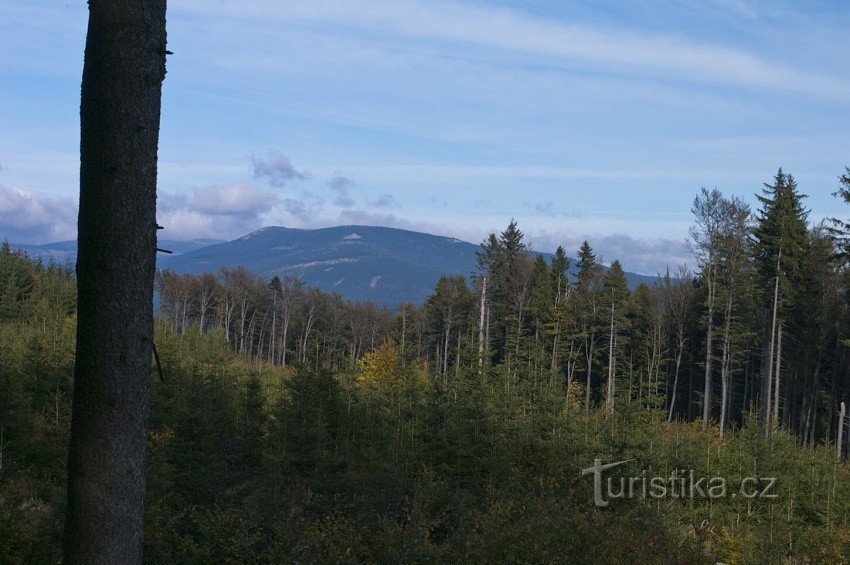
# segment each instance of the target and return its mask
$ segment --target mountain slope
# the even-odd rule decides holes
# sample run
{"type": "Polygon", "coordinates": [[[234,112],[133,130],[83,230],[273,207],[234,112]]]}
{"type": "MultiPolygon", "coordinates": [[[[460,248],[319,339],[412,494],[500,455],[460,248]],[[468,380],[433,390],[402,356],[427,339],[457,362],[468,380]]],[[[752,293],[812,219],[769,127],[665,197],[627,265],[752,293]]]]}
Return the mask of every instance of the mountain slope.
{"type": "MultiPolygon", "coordinates": [[[[328,228],[307,230],[280,227],[267,227],[230,242],[207,246],[178,256],[160,257],[159,265],[181,273],[215,272],[223,267],[243,266],[252,272],[266,277],[292,275],[327,292],[334,292],[349,300],[358,301],[370,300],[384,305],[397,305],[404,301],[421,302],[430,295],[441,275],[469,275],[475,271],[477,264],[475,252],[479,249],[478,245],[452,238],[392,228],[367,226],[340,226],[328,228]]],[[[628,273],[629,282],[633,287],[642,282],[651,282],[655,278],[628,273]]]]}
{"type": "Polygon", "coordinates": [[[312,230],[304,230],[279,227],[267,227],[230,242],[207,247],[179,256],[161,258],[160,265],[182,273],[214,272],[223,267],[243,266],[255,273],[267,277],[289,275],[297,276],[307,283],[354,301],[370,300],[383,304],[398,304],[404,301],[420,302],[428,296],[441,275],[470,274],[475,266],[476,245],[456,239],[391,228],[360,226],[343,226],[312,230]]]}
{"type": "MultiPolygon", "coordinates": [[[[53,261],[60,264],[75,263],[77,251],[77,241],[69,240],[37,245],[33,244],[9,244],[13,249],[25,252],[29,257],[46,261],[53,261]]],[[[158,247],[172,251],[177,256],[206,246],[223,242],[224,240],[204,238],[197,238],[190,240],[163,240],[158,242],[158,247]]]]}

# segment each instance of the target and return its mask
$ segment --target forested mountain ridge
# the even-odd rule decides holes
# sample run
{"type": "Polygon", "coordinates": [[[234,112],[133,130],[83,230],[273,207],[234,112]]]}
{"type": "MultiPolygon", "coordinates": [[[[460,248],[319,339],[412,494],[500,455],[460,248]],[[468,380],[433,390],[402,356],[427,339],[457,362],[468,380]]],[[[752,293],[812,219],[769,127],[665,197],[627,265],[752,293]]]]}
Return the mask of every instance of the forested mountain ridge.
{"type": "MultiPolygon", "coordinates": [[[[274,226],[266,227],[229,242],[208,246],[177,256],[160,258],[159,265],[179,273],[198,274],[217,271],[221,268],[245,267],[251,273],[266,277],[291,275],[326,292],[337,293],[347,300],[358,301],[366,300],[385,305],[396,306],[404,302],[422,303],[431,293],[441,276],[463,275],[468,277],[477,270],[476,255],[480,246],[459,239],[388,227],[354,225],[307,230],[274,226]]],[[[629,273],[627,277],[633,288],[641,282],[650,282],[655,278],[629,273]]]]}
{"type": "MultiPolygon", "coordinates": [[[[197,274],[217,271],[222,268],[244,267],[253,274],[266,277],[291,275],[326,292],[333,292],[351,301],[371,301],[381,305],[397,306],[403,302],[421,303],[427,298],[442,275],[471,275],[477,269],[476,254],[481,246],[454,238],[388,227],[354,225],[314,229],[301,229],[278,226],[265,227],[231,241],[203,238],[188,240],[163,240],[157,245],[174,253],[158,255],[158,266],[180,273],[197,274]]],[[[12,244],[12,248],[26,252],[30,257],[72,264],[76,258],[76,242],[72,240],[39,245],[12,244]]],[[[635,288],[641,283],[651,283],[655,277],[626,272],[630,287],[635,288]]],[[[548,260],[553,254],[541,253],[548,260]]]]}

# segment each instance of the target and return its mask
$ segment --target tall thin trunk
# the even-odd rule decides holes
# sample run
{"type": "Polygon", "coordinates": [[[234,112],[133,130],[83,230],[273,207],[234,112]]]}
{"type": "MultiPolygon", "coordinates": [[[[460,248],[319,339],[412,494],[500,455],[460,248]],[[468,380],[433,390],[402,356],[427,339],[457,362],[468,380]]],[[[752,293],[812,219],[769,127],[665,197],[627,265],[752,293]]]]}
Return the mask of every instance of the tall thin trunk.
{"type": "Polygon", "coordinates": [[[482,292],[480,304],[479,325],[479,339],[478,356],[479,374],[482,371],[484,359],[484,348],[485,326],[485,310],[487,286],[487,277],[484,275],[482,282],[482,292]]]}
{"type": "Polygon", "coordinates": [[[301,362],[306,364],[307,360],[308,350],[307,352],[308,342],[309,336],[312,329],[313,322],[314,322],[315,307],[314,305],[310,307],[305,325],[301,350],[301,362]]]}
{"type": "Polygon", "coordinates": [[[744,365],[744,376],[743,393],[742,395],[740,412],[742,415],[746,414],[748,405],[750,386],[750,370],[751,362],[748,357],[744,365]]]}
{"type": "Polygon", "coordinates": [[[585,411],[589,412],[591,397],[591,382],[592,372],[593,350],[593,345],[595,338],[594,334],[590,334],[589,338],[586,338],[585,348],[586,366],[586,380],[585,403],[585,411]]]}
{"type": "Polygon", "coordinates": [[[402,355],[404,355],[405,348],[406,326],[406,306],[402,304],[402,325],[401,342],[401,346],[400,350],[402,355]]]}
{"type": "Polygon", "coordinates": [[[287,339],[290,320],[289,308],[288,304],[284,312],[284,321],[283,332],[280,346],[281,354],[281,366],[285,367],[286,363],[287,339]]]}
{"type": "Polygon", "coordinates": [[[719,426],[719,434],[721,438],[724,436],[725,425],[727,416],[728,394],[730,355],[731,314],[732,314],[732,296],[731,292],[726,305],[724,335],[721,368],[721,410],[719,426]]]}
{"type": "Polygon", "coordinates": [[[489,302],[486,306],[486,315],[485,338],[485,352],[489,354],[490,348],[490,307],[489,302]]]}
{"type": "Polygon", "coordinates": [[[809,392],[807,406],[805,412],[805,422],[803,430],[803,443],[804,447],[812,441],[813,437],[811,432],[814,428],[814,423],[817,406],[817,396],[820,386],[820,374],[822,359],[822,350],[818,356],[812,379],[812,385],[809,392]]]}
{"type": "Polygon", "coordinates": [[[779,296],[779,275],[780,263],[782,251],[780,249],[777,260],[773,305],[769,350],[768,371],[763,389],[764,396],[762,400],[763,408],[763,424],[765,428],[765,436],[769,435],[772,421],[771,409],[774,361],[774,348],[776,337],[777,316],[779,296]]]}
{"type": "Polygon", "coordinates": [[[243,297],[241,302],[240,311],[240,320],[239,343],[239,353],[244,352],[245,346],[246,331],[246,327],[248,307],[248,302],[246,297],[243,297]]]}
{"type": "MultiPolygon", "coordinates": [[[[456,380],[457,379],[459,372],[461,357],[461,341],[462,333],[459,329],[458,334],[456,352],[455,365],[454,370],[456,380]]],[[[454,394],[457,394],[456,389],[454,394]]]]}
{"type": "Polygon", "coordinates": [[[609,354],[608,375],[606,401],[606,406],[609,413],[613,413],[614,409],[614,341],[615,321],[614,317],[615,313],[615,306],[612,301],[611,308],[609,344],[609,354]]]}
{"type": "Polygon", "coordinates": [[[773,399],[772,422],[772,426],[777,429],[779,420],[780,385],[781,377],[782,343],[782,338],[783,334],[781,321],[778,326],[777,335],[776,365],[774,373],[773,399]]]}
{"type": "Polygon", "coordinates": [[[202,335],[204,334],[205,326],[205,322],[206,312],[209,307],[209,298],[206,292],[202,290],[199,309],[200,309],[199,328],[199,334],[202,335]]]}
{"type": "Polygon", "coordinates": [[[560,286],[561,282],[559,277],[558,284],[558,289],[556,293],[555,308],[555,317],[554,334],[552,347],[551,366],[551,372],[553,376],[556,374],[558,361],[558,353],[561,330],[560,308],[561,298],[561,293],[560,286]]]}
{"type": "Polygon", "coordinates": [[[153,338],[153,304],[156,244],[156,177],[162,82],[165,76],[166,35],[165,28],[166,0],[90,0],[88,29],[81,93],[80,196],[78,225],[77,290],[78,294],[74,394],[67,474],[68,482],[64,544],[65,563],[140,563],[142,555],[147,427],[150,404],[150,374],[153,338]]]}
{"type": "Polygon", "coordinates": [[[445,329],[444,334],[443,360],[442,371],[444,375],[447,373],[448,360],[449,354],[449,344],[450,328],[448,325],[445,329]]]}
{"type": "Polygon", "coordinates": [[[845,414],[846,416],[846,407],[845,402],[842,401],[840,404],[840,408],[838,420],[838,428],[836,445],[837,457],[839,461],[842,459],[843,437],[845,414]]]}
{"type": "Polygon", "coordinates": [[[680,371],[682,355],[682,347],[680,346],[676,353],[675,360],[674,378],[668,414],[668,422],[672,421],[676,400],[679,376],[680,375],[680,371]]]}
{"type": "Polygon", "coordinates": [[[269,359],[272,364],[275,364],[275,342],[276,320],[276,312],[277,308],[276,303],[276,293],[273,298],[272,319],[272,325],[270,337],[269,352],[269,359]]]}
{"type": "Polygon", "coordinates": [[[709,263],[707,284],[708,288],[708,310],[707,319],[706,352],[703,405],[703,429],[707,428],[711,413],[712,389],[711,391],[712,379],[713,335],[714,304],[716,280],[715,281],[714,263],[713,258],[709,263]]]}
{"type": "Polygon", "coordinates": [[[567,363],[566,386],[566,396],[568,400],[571,392],[571,386],[573,378],[573,372],[574,364],[572,360],[573,351],[574,347],[574,344],[571,340],[570,345],[570,349],[568,355],[567,363]]]}

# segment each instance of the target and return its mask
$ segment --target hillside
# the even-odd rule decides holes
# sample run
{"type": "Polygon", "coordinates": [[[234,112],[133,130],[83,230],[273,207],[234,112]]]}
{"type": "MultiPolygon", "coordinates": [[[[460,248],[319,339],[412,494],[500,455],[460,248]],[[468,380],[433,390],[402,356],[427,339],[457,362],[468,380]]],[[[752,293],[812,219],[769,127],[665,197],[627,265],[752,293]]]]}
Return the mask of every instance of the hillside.
{"type": "MultiPolygon", "coordinates": [[[[214,272],[223,267],[243,266],[253,273],[266,277],[292,275],[327,292],[334,292],[351,301],[373,301],[380,304],[395,305],[405,301],[419,303],[429,296],[441,275],[469,275],[477,269],[476,254],[478,245],[452,238],[393,228],[357,225],[308,230],[279,227],[266,227],[230,242],[207,246],[176,256],[160,257],[160,266],[182,273],[214,272]]],[[[655,279],[629,272],[628,277],[632,286],[655,279]]]]}
{"type": "MultiPolygon", "coordinates": [[[[242,266],[254,273],[266,277],[292,275],[327,292],[334,292],[351,301],[373,301],[380,304],[397,305],[406,301],[419,303],[429,296],[441,275],[469,275],[477,270],[476,252],[480,249],[479,245],[453,238],[394,228],[356,225],[332,227],[312,230],[281,227],[266,227],[231,241],[202,238],[184,241],[176,240],[161,240],[158,246],[173,251],[172,255],[159,254],[158,265],[181,273],[197,274],[242,266]]],[[[76,241],[70,240],[39,245],[25,244],[10,244],[13,248],[26,252],[30,257],[61,263],[73,263],[76,258],[76,241]]],[[[642,282],[651,283],[655,277],[626,272],[630,286],[634,288],[642,282]]]]}
{"type": "MultiPolygon", "coordinates": [[[[77,244],[76,240],[68,240],[43,244],[23,244],[11,243],[10,245],[13,249],[25,252],[29,257],[46,261],[53,261],[60,264],[76,262],[77,244]]],[[[189,240],[164,240],[159,242],[159,246],[170,251],[175,255],[180,255],[207,246],[223,242],[223,240],[206,238],[197,238],[189,240]]]]}

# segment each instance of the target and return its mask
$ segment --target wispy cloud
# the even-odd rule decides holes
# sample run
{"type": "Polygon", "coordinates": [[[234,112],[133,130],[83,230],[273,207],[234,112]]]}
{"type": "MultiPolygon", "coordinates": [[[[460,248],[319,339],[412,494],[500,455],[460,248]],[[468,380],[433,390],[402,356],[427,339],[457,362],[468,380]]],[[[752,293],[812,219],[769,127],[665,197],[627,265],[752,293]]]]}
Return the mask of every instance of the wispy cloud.
{"type": "Polygon", "coordinates": [[[296,197],[288,197],[283,199],[283,207],[289,214],[302,221],[309,221],[317,217],[324,210],[324,200],[319,196],[313,193],[305,191],[296,197]]]}
{"type": "Polygon", "coordinates": [[[534,208],[537,212],[548,215],[553,216],[555,215],[555,210],[554,212],[555,205],[553,201],[547,201],[543,202],[539,202],[534,205],[534,208]]]}
{"type": "MultiPolygon", "coordinates": [[[[651,72],[663,77],[753,88],[767,88],[837,97],[848,96],[850,85],[844,78],[824,76],[763,58],[741,49],[689,40],[679,36],[634,31],[615,27],[553,21],[517,11],[479,4],[434,0],[402,0],[390,3],[380,3],[351,0],[331,0],[319,3],[260,0],[247,4],[187,0],[178,9],[189,13],[241,21],[251,20],[280,23],[324,23],[424,40],[437,41],[547,58],[549,63],[585,61],[597,65],[609,65],[621,72],[644,73],[651,72]]],[[[746,4],[734,2],[739,10],[746,9],[746,4]]]]}
{"type": "Polygon", "coordinates": [[[251,161],[251,170],[252,174],[255,179],[263,179],[271,185],[277,187],[284,187],[288,181],[295,180],[306,180],[310,176],[309,172],[297,170],[293,165],[288,157],[275,150],[270,150],[266,158],[258,157],[252,154],[251,161]]]}
{"type": "Polygon", "coordinates": [[[399,208],[400,206],[393,194],[385,193],[378,196],[375,200],[369,201],[369,205],[376,208],[399,208]]]}
{"type": "Polygon", "coordinates": [[[342,208],[351,208],[355,206],[355,202],[351,195],[351,188],[355,185],[352,179],[338,172],[327,184],[334,194],[333,203],[342,208]]]}

